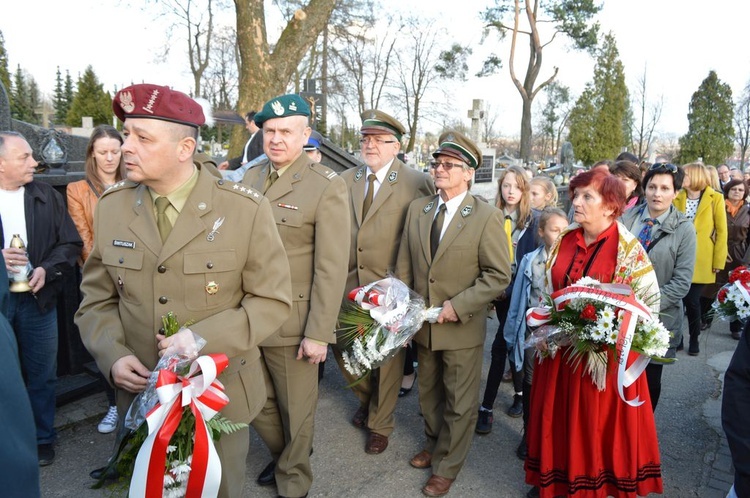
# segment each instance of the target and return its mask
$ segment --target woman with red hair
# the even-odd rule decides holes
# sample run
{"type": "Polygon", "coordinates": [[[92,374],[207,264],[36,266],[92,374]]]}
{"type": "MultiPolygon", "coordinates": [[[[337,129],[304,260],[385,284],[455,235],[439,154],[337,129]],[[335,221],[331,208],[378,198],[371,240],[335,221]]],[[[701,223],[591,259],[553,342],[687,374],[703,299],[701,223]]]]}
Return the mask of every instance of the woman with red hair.
{"type": "MultiPolygon", "coordinates": [[[[562,346],[555,356],[544,357],[536,366],[531,395],[531,406],[528,430],[528,456],[526,460],[526,481],[534,486],[527,496],[622,497],[632,498],[662,492],[661,466],[654,419],[648,393],[646,377],[642,375],[624,391],[626,399],[639,398],[645,402],[636,408],[619,399],[617,381],[617,363],[611,350],[607,351],[606,383],[601,391],[586,371],[586,362],[572,361],[570,346],[562,346]]],[[[630,232],[617,221],[626,201],[625,188],[620,180],[606,171],[599,169],[580,174],[571,180],[569,187],[574,213],[574,223],[563,232],[551,250],[547,265],[547,289],[550,293],[565,287],[586,276],[605,282],[628,283],[655,313],[659,310],[658,287],[654,271],[642,246],[630,232]]],[[[636,353],[631,353],[627,363],[634,361],[636,353]]]]}

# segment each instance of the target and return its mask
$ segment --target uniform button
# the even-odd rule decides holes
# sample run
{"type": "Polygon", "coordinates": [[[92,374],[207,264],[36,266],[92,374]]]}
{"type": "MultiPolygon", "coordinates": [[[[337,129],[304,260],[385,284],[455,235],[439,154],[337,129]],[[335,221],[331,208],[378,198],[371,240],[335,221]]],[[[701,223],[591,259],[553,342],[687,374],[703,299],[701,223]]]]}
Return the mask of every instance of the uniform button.
{"type": "Polygon", "coordinates": [[[162,296],[159,298],[159,302],[162,304],[166,304],[168,302],[168,298],[166,296],[162,296]]]}
{"type": "Polygon", "coordinates": [[[364,269],[364,266],[363,265],[359,265],[359,269],[364,269]]]}
{"type": "Polygon", "coordinates": [[[164,327],[160,327],[158,331],[160,335],[162,335],[166,332],[165,331],[164,327]]]}
{"type": "Polygon", "coordinates": [[[469,314],[469,317],[470,319],[473,318],[473,314],[469,314]]]}
{"type": "Polygon", "coordinates": [[[165,273],[166,271],[166,267],[163,265],[159,265],[157,269],[158,272],[161,273],[165,273]]]}
{"type": "Polygon", "coordinates": [[[430,278],[429,281],[430,283],[434,283],[435,282],[434,278],[430,278]]]}
{"type": "Polygon", "coordinates": [[[281,218],[283,219],[280,221],[285,222],[287,221],[287,218],[281,218]]]}
{"type": "Polygon", "coordinates": [[[242,365],[245,365],[246,363],[246,361],[243,357],[240,361],[241,366],[242,365]]]}
{"type": "Polygon", "coordinates": [[[359,252],[363,252],[363,248],[359,247],[361,248],[358,248],[358,250],[359,252]]]}
{"type": "Polygon", "coordinates": [[[297,296],[301,299],[304,298],[304,294],[300,294],[297,296]]]}
{"type": "Polygon", "coordinates": [[[209,261],[206,265],[206,266],[208,269],[212,269],[214,266],[214,264],[213,263],[209,261]]]}
{"type": "Polygon", "coordinates": [[[119,258],[119,262],[120,264],[124,263],[124,258],[120,257],[122,258],[119,258]]]}

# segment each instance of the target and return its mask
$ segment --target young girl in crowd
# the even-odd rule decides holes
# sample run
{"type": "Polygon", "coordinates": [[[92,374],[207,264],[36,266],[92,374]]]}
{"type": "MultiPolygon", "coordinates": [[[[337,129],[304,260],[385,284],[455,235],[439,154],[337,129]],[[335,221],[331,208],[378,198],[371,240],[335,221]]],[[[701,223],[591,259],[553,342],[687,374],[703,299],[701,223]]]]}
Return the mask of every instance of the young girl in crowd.
{"type": "MultiPolygon", "coordinates": [[[[537,227],[538,213],[531,210],[529,195],[529,183],[523,170],[516,166],[509,166],[500,176],[498,183],[499,189],[496,206],[503,211],[505,218],[505,230],[508,238],[512,273],[514,276],[517,265],[524,255],[534,250],[539,244],[537,237],[537,227]]],[[[491,363],[482,404],[481,404],[475,431],[481,435],[491,432],[493,420],[492,410],[503,374],[507,355],[507,344],[502,334],[510,302],[510,296],[514,284],[512,276],[510,285],[498,299],[495,304],[499,325],[491,352],[491,363]]],[[[515,394],[513,403],[507,414],[513,418],[522,416],[522,377],[519,371],[513,375],[514,390],[515,394]]]]}
{"type": "Polygon", "coordinates": [[[558,193],[554,183],[548,177],[542,176],[536,176],[530,180],[529,186],[530,204],[532,209],[535,210],[541,211],[549,206],[553,207],[557,207],[558,201],[558,193]]]}
{"type": "Polygon", "coordinates": [[[534,348],[524,349],[524,342],[528,337],[526,322],[526,310],[532,307],[540,306],[545,290],[545,280],[547,256],[551,247],[559,235],[568,225],[567,214],[559,208],[547,207],[542,212],[538,221],[538,236],[543,243],[537,249],[525,255],[518,265],[516,282],[513,287],[507,319],[504,328],[504,338],[507,343],[512,364],[522,377],[522,395],[524,430],[521,442],[516,451],[519,458],[525,459],[527,454],[526,437],[526,428],[529,417],[529,404],[534,364],[534,348]]]}

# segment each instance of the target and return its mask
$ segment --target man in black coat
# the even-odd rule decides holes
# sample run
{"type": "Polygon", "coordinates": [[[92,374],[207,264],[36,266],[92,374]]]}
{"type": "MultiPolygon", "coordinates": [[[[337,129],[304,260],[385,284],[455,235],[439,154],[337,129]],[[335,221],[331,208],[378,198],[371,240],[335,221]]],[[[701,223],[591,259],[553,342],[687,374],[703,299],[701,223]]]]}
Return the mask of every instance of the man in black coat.
{"type": "Polygon", "coordinates": [[[750,497],[750,425],[747,420],[747,415],[750,411],[750,345],[749,322],[738,344],[729,366],[725,374],[721,414],[723,427],[727,438],[735,471],[735,476],[733,489],[728,496],[741,497],[750,497]]]}
{"type": "Polygon", "coordinates": [[[35,421],[39,465],[50,465],[54,458],[53,444],[56,438],[54,424],[57,345],[58,341],[56,304],[62,281],[63,272],[75,265],[83,244],[65,205],[63,197],[48,184],[34,181],[34,172],[38,163],[33,159],[31,148],[23,136],[14,132],[0,131],[0,238],[7,272],[13,278],[28,273],[28,290],[11,292],[6,316],[16,336],[24,378],[35,421]],[[9,247],[13,234],[18,234],[25,243],[26,249],[9,247]],[[33,269],[28,271],[29,262],[33,269]]]}

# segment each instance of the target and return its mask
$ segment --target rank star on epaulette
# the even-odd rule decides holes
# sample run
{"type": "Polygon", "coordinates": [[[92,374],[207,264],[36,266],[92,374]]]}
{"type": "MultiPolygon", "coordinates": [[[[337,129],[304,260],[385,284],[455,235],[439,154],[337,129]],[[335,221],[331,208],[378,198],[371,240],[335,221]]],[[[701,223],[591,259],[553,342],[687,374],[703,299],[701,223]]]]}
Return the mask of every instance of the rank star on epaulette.
{"type": "Polygon", "coordinates": [[[398,174],[396,171],[392,171],[388,176],[388,179],[389,183],[395,183],[397,179],[398,174]]]}
{"type": "Polygon", "coordinates": [[[428,213],[432,208],[434,205],[434,201],[432,201],[426,205],[423,210],[424,213],[428,213]]]}
{"type": "Polygon", "coordinates": [[[359,181],[362,176],[364,171],[364,168],[360,168],[355,175],[355,181],[359,181]]]}
{"type": "Polygon", "coordinates": [[[236,184],[233,187],[234,190],[237,190],[241,188],[240,185],[236,184]]]}
{"type": "Polygon", "coordinates": [[[473,209],[471,205],[467,205],[461,210],[461,214],[464,218],[465,217],[471,214],[472,210],[473,209]]]}

